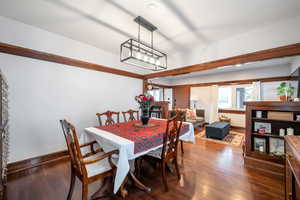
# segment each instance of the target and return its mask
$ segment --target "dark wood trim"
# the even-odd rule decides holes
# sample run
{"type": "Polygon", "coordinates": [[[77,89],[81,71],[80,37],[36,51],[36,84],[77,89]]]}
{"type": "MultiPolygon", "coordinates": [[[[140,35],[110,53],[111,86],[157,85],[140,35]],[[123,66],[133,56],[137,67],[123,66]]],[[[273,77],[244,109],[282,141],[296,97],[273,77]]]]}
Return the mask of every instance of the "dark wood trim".
{"type": "Polygon", "coordinates": [[[173,86],[169,85],[158,84],[154,83],[148,83],[148,85],[156,86],[160,88],[173,88],[173,86]]]}
{"type": "Polygon", "coordinates": [[[143,88],[143,94],[147,92],[148,90],[148,80],[147,79],[143,79],[143,84],[142,82],[143,86],[142,85],[143,88]]]}
{"type": "Polygon", "coordinates": [[[212,69],[223,66],[232,65],[250,62],[259,61],[287,56],[291,56],[300,54],[300,43],[295,43],[297,44],[293,44],[279,47],[265,50],[258,51],[251,53],[231,57],[214,61],[198,64],[170,70],[154,73],[145,75],[145,78],[151,78],[169,76],[189,73],[199,71],[205,70],[212,69]]]}
{"type": "MultiPolygon", "coordinates": [[[[296,108],[300,108],[300,102],[291,102],[273,101],[247,101],[243,104],[247,106],[260,107],[268,107],[266,108],[272,107],[280,107],[279,110],[285,110],[285,109],[289,111],[292,110],[293,112],[294,107],[296,108]]],[[[272,108],[274,109],[276,108],[272,108]]]]}
{"type": "Polygon", "coordinates": [[[63,150],[63,151],[56,152],[44,155],[31,158],[15,162],[11,163],[8,164],[8,176],[21,172],[22,172],[38,167],[52,163],[64,160],[69,159],[69,155],[67,150],[63,150]]]}
{"type": "Polygon", "coordinates": [[[122,70],[112,68],[88,62],[75,59],[61,56],[44,52],[31,49],[4,43],[0,43],[0,52],[4,53],[9,54],[26,57],[36,59],[52,62],[71,66],[83,68],[98,71],[124,76],[141,79],[145,77],[142,75],[122,70]]]}
{"type": "Polygon", "coordinates": [[[218,113],[223,113],[238,114],[245,114],[245,110],[241,110],[229,109],[218,109],[218,113]]]}
{"type": "Polygon", "coordinates": [[[284,81],[293,80],[297,80],[298,77],[286,76],[282,76],[284,77],[279,77],[261,78],[254,79],[238,80],[226,81],[214,82],[202,83],[194,84],[176,85],[172,86],[175,87],[180,87],[184,86],[193,87],[203,87],[215,85],[223,86],[226,85],[237,85],[246,84],[250,84],[253,82],[259,81],[262,82],[269,82],[284,81]]]}

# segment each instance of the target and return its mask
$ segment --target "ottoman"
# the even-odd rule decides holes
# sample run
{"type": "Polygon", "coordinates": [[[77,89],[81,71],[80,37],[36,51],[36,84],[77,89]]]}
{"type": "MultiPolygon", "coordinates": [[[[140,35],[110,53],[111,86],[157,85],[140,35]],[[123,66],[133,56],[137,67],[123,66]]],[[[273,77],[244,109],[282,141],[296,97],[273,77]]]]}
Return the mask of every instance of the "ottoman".
{"type": "Polygon", "coordinates": [[[206,137],[209,138],[213,138],[222,140],[229,132],[230,126],[230,124],[226,122],[214,122],[211,124],[206,126],[206,137]]]}

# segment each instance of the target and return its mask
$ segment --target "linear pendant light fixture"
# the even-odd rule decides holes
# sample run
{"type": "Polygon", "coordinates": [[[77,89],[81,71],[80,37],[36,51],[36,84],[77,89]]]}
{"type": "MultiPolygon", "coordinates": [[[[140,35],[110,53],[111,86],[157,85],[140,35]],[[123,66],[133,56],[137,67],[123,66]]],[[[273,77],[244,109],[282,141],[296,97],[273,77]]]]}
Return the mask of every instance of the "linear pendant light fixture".
{"type": "Polygon", "coordinates": [[[167,55],[164,53],[158,50],[153,48],[153,32],[158,29],[152,24],[142,17],[138,15],[134,20],[138,25],[138,40],[132,39],[132,38],[126,41],[120,45],[120,61],[125,63],[146,69],[154,71],[158,71],[162,70],[167,69],[167,55]],[[141,26],[148,30],[151,34],[151,46],[148,45],[140,41],[140,28],[141,26]]]}

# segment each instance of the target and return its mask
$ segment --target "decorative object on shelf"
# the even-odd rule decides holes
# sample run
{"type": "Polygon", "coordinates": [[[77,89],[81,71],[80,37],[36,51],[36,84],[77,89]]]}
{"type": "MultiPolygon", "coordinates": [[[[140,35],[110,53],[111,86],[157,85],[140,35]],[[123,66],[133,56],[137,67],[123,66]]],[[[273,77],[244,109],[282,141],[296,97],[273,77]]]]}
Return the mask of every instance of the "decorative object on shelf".
{"type": "Polygon", "coordinates": [[[266,132],[266,130],[264,129],[258,129],[258,133],[261,134],[265,134],[266,132]]]}
{"type": "Polygon", "coordinates": [[[279,87],[276,88],[277,92],[277,94],[279,97],[281,101],[289,101],[294,94],[295,89],[291,84],[290,82],[287,86],[287,83],[285,82],[281,82],[279,87]]]}
{"type": "Polygon", "coordinates": [[[292,121],[294,119],[293,114],[293,112],[279,112],[269,111],[267,115],[268,119],[279,120],[288,120],[292,121]]]}
{"type": "Polygon", "coordinates": [[[8,86],[7,81],[0,69],[0,94],[1,98],[0,111],[0,134],[1,132],[0,138],[1,142],[0,143],[0,159],[1,157],[0,166],[0,174],[1,172],[0,179],[1,177],[0,184],[0,199],[6,199],[7,175],[7,165],[8,161],[9,145],[9,117],[8,108],[9,110],[8,103],[8,86]]]}
{"type": "Polygon", "coordinates": [[[285,136],[285,129],[280,128],[282,129],[279,130],[279,135],[281,136],[285,136]]]}
{"type": "Polygon", "coordinates": [[[296,98],[293,99],[294,102],[299,102],[300,100],[297,96],[296,98]]]}
{"type": "Polygon", "coordinates": [[[271,123],[258,122],[254,122],[254,130],[255,132],[259,132],[260,130],[264,130],[265,132],[263,133],[271,133],[271,123]]]}
{"type": "Polygon", "coordinates": [[[138,15],[134,20],[138,25],[138,40],[132,38],[124,42],[120,45],[120,61],[129,64],[142,68],[147,69],[154,71],[158,71],[167,69],[167,55],[164,53],[158,50],[153,48],[153,32],[157,30],[157,27],[156,27],[148,21],[142,17],[138,15]],[[144,43],[140,40],[140,30],[141,26],[143,27],[151,33],[151,46],[148,45],[144,43]]]}
{"type": "Polygon", "coordinates": [[[262,111],[256,111],[256,118],[262,118],[262,111]]]}
{"type": "Polygon", "coordinates": [[[231,119],[228,117],[224,115],[222,115],[219,117],[219,121],[222,122],[226,122],[231,123],[231,119]]]}
{"type": "Polygon", "coordinates": [[[266,140],[267,139],[263,138],[254,137],[254,151],[257,151],[262,153],[266,153],[266,140]]]}
{"type": "Polygon", "coordinates": [[[135,99],[139,104],[140,105],[141,113],[141,121],[143,125],[147,125],[150,118],[150,109],[152,105],[154,102],[154,97],[149,94],[141,94],[137,96],[136,95],[135,99]]]}
{"type": "Polygon", "coordinates": [[[284,140],[282,139],[274,138],[270,137],[269,140],[269,149],[270,153],[277,156],[281,156],[284,155],[284,140]]]}
{"type": "Polygon", "coordinates": [[[294,135],[294,129],[290,127],[291,128],[287,128],[287,135],[291,136],[294,135]]]}
{"type": "Polygon", "coordinates": [[[299,121],[300,121],[300,115],[296,115],[296,120],[299,121]]]}

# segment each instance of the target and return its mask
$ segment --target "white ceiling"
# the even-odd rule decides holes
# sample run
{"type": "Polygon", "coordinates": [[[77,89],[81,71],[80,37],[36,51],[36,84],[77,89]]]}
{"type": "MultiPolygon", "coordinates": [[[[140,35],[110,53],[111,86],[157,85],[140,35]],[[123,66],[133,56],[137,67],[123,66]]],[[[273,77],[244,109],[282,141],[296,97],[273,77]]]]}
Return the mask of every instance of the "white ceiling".
{"type": "MultiPolygon", "coordinates": [[[[299,15],[300,5],[300,0],[227,0],[225,1],[215,0],[117,0],[22,0],[0,0],[0,15],[14,19],[70,38],[76,40],[89,44],[116,54],[119,53],[119,44],[130,37],[136,37],[137,33],[137,25],[132,21],[136,16],[141,15],[150,21],[159,28],[159,32],[155,34],[155,47],[164,51],[168,54],[176,53],[191,48],[196,45],[203,45],[255,29],[272,23],[299,15]]],[[[149,36],[144,31],[143,36],[145,41],[149,42],[149,36]]]]}

